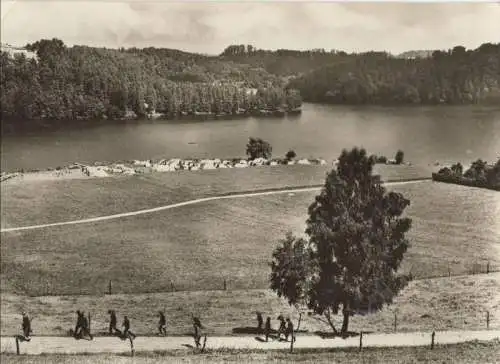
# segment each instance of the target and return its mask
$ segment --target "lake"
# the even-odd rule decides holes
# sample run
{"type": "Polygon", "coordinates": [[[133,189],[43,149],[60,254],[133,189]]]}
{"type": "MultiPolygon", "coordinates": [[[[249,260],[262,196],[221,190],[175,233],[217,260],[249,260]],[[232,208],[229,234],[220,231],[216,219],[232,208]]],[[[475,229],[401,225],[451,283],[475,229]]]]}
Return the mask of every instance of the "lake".
{"type": "Polygon", "coordinates": [[[95,125],[91,127],[39,132],[27,135],[5,135],[2,139],[2,171],[54,168],[75,162],[90,163],[98,161],[113,161],[134,159],[228,157],[244,156],[246,142],[250,136],[260,137],[272,143],[274,156],[282,156],[290,149],[294,149],[299,157],[321,157],[329,160],[335,159],[343,148],[363,146],[371,153],[382,154],[392,158],[398,148],[405,151],[405,159],[416,164],[428,164],[437,161],[444,162],[459,161],[467,163],[478,158],[494,161],[500,154],[500,107],[463,106],[413,107],[345,107],[322,105],[304,104],[302,115],[278,119],[246,119],[202,121],[137,121],[118,124],[95,125]]]}

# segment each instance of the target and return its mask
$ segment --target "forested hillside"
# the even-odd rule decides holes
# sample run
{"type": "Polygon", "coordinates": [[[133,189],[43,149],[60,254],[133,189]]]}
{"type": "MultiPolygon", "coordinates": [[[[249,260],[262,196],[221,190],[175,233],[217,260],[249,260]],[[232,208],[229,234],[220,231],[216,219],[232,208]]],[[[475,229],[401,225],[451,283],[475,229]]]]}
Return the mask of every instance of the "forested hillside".
{"type": "Polygon", "coordinates": [[[383,57],[379,54],[366,53],[353,58],[343,60],[321,67],[291,81],[288,86],[299,89],[305,101],[338,104],[451,104],[500,103],[500,44],[487,43],[474,50],[467,50],[459,45],[448,52],[434,51],[431,58],[402,59],[387,55],[383,57]]]}
{"type": "Polygon", "coordinates": [[[39,59],[33,60],[22,57],[10,57],[5,53],[1,53],[1,74],[2,82],[1,105],[2,124],[30,126],[42,120],[46,125],[68,123],[72,120],[118,119],[132,114],[142,117],[153,111],[174,118],[180,115],[207,113],[218,115],[294,109],[301,106],[300,95],[293,90],[285,90],[283,80],[260,68],[207,56],[166,49],[121,49],[117,50],[79,46],[67,47],[59,39],[39,41],[26,47],[36,53],[39,59]]]}
{"type": "Polygon", "coordinates": [[[230,45],[218,56],[210,56],[169,49],[110,49],[81,46],[68,47],[59,39],[39,41],[26,47],[37,54],[36,60],[19,56],[13,57],[1,52],[1,65],[2,92],[0,100],[2,125],[28,126],[38,124],[40,120],[46,125],[69,123],[74,120],[120,119],[126,117],[161,115],[168,118],[201,114],[215,116],[282,114],[299,109],[302,101],[342,104],[460,104],[500,102],[500,44],[486,43],[474,51],[458,46],[448,51],[435,51],[427,58],[403,58],[383,52],[370,52],[355,54],[319,49],[307,51],[279,50],[275,51],[261,50],[249,45],[230,45]]]}

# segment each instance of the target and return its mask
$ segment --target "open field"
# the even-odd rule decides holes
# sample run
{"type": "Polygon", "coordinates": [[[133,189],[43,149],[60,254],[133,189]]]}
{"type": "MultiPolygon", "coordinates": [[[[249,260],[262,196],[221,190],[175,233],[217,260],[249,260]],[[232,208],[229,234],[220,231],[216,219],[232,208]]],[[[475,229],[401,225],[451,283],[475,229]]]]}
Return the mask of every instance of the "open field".
{"type": "MultiPolygon", "coordinates": [[[[9,180],[1,184],[1,223],[3,228],[71,220],[113,214],[142,209],[184,201],[196,198],[259,189],[314,185],[323,184],[328,167],[296,165],[292,166],[259,167],[240,169],[229,169],[157,173],[134,176],[122,176],[103,178],[79,179],[66,179],[47,181],[35,181],[9,180]]],[[[430,177],[430,171],[423,167],[411,166],[395,166],[377,165],[375,169],[386,180],[394,180],[423,177],[430,177]]]]}
{"type": "MultiPolygon", "coordinates": [[[[308,363],[397,363],[465,363],[469,364],[478,363],[494,363],[500,355],[500,344],[497,340],[492,342],[472,342],[448,345],[438,345],[432,351],[427,347],[383,348],[366,348],[362,351],[353,348],[335,349],[296,349],[292,355],[284,350],[272,350],[267,352],[247,350],[209,350],[203,354],[190,353],[183,350],[158,352],[136,353],[133,362],[139,364],[145,364],[165,362],[188,363],[262,363],[266,362],[281,363],[297,362],[308,363]]],[[[67,364],[80,363],[131,363],[131,358],[125,355],[100,354],[94,355],[42,355],[38,356],[2,354],[0,360],[4,363],[14,364],[49,363],[67,364]]]]}
{"type": "MultiPolygon", "coordinates": [[[[154,213],[95,223],[16,232],[2,233],[1,255],[1,280],[3,291],[29,295],[88,294],[102,294],[108,290],[108,284],[111,279],[114,293],[164,292],[171,290],[171,281],[178,290],[221,289],[225,277],[230,289],[266,288],[268,284],[269,262],[273,248],[287,230],[302,233],[308,208],[316,193],[307,192],[213,201],[154,213]]],[[[496,247],[500,239],[500,228],[497,218],[500,206],[498,192],[475,189],[473,194],[466,187],[435,183],[429,181],[389,187],[411,198],[412,203],[407,212],[415,221],[409,236],[413,243],[403,268],[419,277],[469,273],[478,262],[484,271],[489,260],[491,269],[500,267],[500,254],[496,247]],[[465,213],[457,213],[459,207],[465,213]]]]}
{"type": "MultiPolygon", "coordinates": [[[[34,315],[33,325],[34,335],[66,335],[69,329],[74,326],[76,308],[91,312],[92,331],[96,334],[106,332],[108,323],[107,309],[117,310],[119,321],[123,314],[127,314],[131,320],[133,331],[141,335],[154,335],[157,331],[157,311],[164,308],[167,313],[167,335],[184,335],[192,332],[191,313],[199,314],[210,335],[231,335],[235,329],[255,327],[256,323],[254,311],[258,310],[271,317],[275,326],[275,319],[280,313],[290,315],[297,324],[298,313],[269,290],[223,290],[219,291],[203,291],[141,294],[89,296],[60,296],[28,297],[3,293],[1,311],[1,336],[14,335],[20,331],[20,311],[26,310],[34,315]]],[[[486,330],[486,311],[490,311],[490,329],[500,329],[500,273],[462,277],[442,278],[413,281],[396,299],[394,304],[377,313],[364,316],[354,316],[350,323],[350,330],[357,331],[390,332],[394,330],[394,312],[397,312],[397,332],[444,330],[486,330]]],[[[300,327],[310,332],[330,330],[327,326],[313,317],[305,314],[300,327]]],[[[336,322],[341,324],[341,314],[336,322]]]]}

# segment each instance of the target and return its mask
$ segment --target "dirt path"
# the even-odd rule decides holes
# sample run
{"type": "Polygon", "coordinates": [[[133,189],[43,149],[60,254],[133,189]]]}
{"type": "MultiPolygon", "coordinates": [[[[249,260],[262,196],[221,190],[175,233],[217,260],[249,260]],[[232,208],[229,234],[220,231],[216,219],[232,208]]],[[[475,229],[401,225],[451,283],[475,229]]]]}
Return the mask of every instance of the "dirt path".
{"type": "MultiPolygon", "coordinates": [[[[80,224],[97,222],[145,214],[191,205],[215,200],[241,198],[288,193],[310,192],[320,190],[322,187],[299,187],[297,188],[287,188],[272,190],[243,193],[209,197],[196,199],[157,207],[153,208],[117,214],[77,220],[29,226],[6,228],[2,228],[0,232],[2,233],[45,228],[59,226],[80,224]]],[[[383,183],[386,185],[399,185],[403,184],[424,182],[429,180],[429,178],[423,178],[408,181],[390,182],[383,183]]]]}
{"type": "MultiPolygon", "coordinates": [[[[68,354],[85,353],[130,353],[130,341],[112,337],[96,337],[93,341],[83,340],[76,340],[70,337],[35,337],[29,342],[20,343],[20,354],[64,353],[68,354]]],[[[363,347],[431,346],[431,332],[414,332],[412,333],[377,334],[363,334],[363,347]]],[[[262,337],[246,336],[239,337],[208,337],[206,347],[210,349],[228,348],[235,349],[252,349],[256,350],[285,349],[289,348],[290,342],[272,340],[263,343],[262,337]]],[[[135,351],[145,351],[191,349],[194,341],[191,337],[137,337],[134,341],[135,351]]],[[[460,343],[474,340],[487,341],[500,339],[500,330],[490,330],[486,331],[441,331],[435,333],[435,345],[444,344],[460,343]]],[[[331,339],[323,339],[317,336],[298,336],[294,348],[321,348],[344,347],[359,347],[359,336],[346,339],[337,338],[331,339]]],[[[1,353],[16,353],[16,347],[14,337],[1,337],[1,353]]]]}

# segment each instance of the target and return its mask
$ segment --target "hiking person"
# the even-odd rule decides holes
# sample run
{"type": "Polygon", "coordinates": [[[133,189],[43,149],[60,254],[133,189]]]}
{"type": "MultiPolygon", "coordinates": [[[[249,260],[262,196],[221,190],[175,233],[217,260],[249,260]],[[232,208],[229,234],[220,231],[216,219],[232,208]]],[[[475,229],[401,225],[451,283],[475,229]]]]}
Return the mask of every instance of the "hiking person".
{"type": "Polygon", "coordinates": [[[87,336],[91,339],[89,340],[93,340],[93,337],[90,331],[90,324],[88,318],[84,315],[83,311],[81,314],[82,318],[81,333],[82,336],[86,335],[87,336]]]}
{"type": "Polygon", "coordinates": [[[166,319],[165,315],[163,311],[159,311],[159,322],[158,326],[159,334],[165,336],[166,336],[166,319]]]}
{"type": "Polygon", "coordinates": [[[194,332],[194,338],[197,349],[198,347],[199,349],[201,336],[202,335],[201,330],[203,327],[199,318],[194,316],[192,316],[194,332]]]}
{"type": "Polygon", "coordinates": [[[272,329],[271,326],[271,318],[268,316],[266,320],[265,327],[265,334],[266,342],[268,342],[268,339],[272,329]]]}
{"type": "Polygon", "coordinates": [[[80,310],[75,311],[77,315],[77,319],[74,332],[74,337],[77,338],[81,338],[82,334],[83,327],[84,315],[80,310]]]}
{"type": "Polygon", "coordinates": [[[280,325],[278,331],[278,340],[280,340],[281,336],[281,334],[285,335],[286,329],[286,322],[283,316],[281,315],[276,318],[280,321],[280,325]]]}
{"type": "Polygon", "coordinates": [[[294,327],[292,322],[290,318],[288,317],[286,321],[287,323],[286,329],[285,332],[285,341],[288,341],[288,337],[291,336],[292,343],[293,342],[295,341],[294,332],[294,327]]]}
{"type": "Polygon", "coordinates": [[[123,325],[124,330],[123,331],[123,335],[126,339],[126,337],[130,337],[133,339],[137,338],[136,337],[136,335],[132,332],[130,330],[130,322],[127,316],[124,316],[123,325]]]}
{"type": "Polygon", "coordinates": [[[256,313],[257,317],[257,318],[258,327],[257,328],[259,333],[261,333],[263,328],[263,320],[262,313],[257,311],[256,313]]]}
{"type": "Polygon", "coordinates": [[[117,329],[117,319],[116,314],[114,310],[108,310],[108,314],[110,315],[109,332],[110,335],[117,334],[121,334],[121,331],[117,329]]]}
{"type": "Polygon", "coordinates": [[[30,340],[30,335],[32,331],[31,328],[31,321],[29,317],[26,312],[22,312],[22,329],[24,338],[28,341],[30,340]]]}

